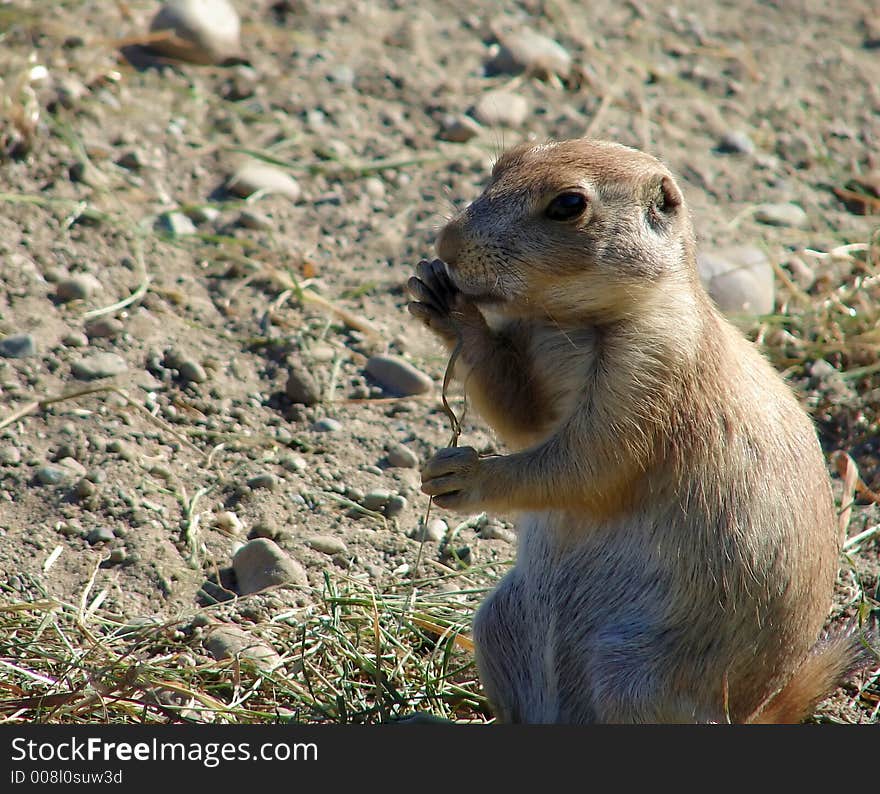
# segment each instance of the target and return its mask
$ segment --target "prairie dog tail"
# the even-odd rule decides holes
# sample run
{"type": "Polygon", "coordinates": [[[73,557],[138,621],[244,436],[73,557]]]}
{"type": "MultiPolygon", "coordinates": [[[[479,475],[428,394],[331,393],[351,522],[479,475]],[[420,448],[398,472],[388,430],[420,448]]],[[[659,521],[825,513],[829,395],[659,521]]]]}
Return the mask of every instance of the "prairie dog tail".
{"type": "Polygon", "coordinates": [[[751,724],[798,723],[810,716],[819,702],[829,695],[846,677],[868,663],[870,656],[861,638],[852,632],[843,632],[819,640],[796,670],[787,684],[780,690],[768,698],[746,721],[751,724]]]}

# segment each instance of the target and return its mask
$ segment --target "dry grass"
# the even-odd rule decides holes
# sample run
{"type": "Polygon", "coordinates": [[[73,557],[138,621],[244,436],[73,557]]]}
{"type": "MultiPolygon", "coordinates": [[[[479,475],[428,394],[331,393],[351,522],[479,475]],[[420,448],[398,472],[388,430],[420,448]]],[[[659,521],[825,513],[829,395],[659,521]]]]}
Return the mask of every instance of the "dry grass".
{"type": "MultiPolygon", "coordinates": [[[[455,720],[480,721],[487,719],[487,707],[478,687],[466,632],[474,598],[482,596],[481,590],[449,590],[440,595],[411,597],[408,583],[397,592],[380,592],[353,580],[334,581],[328,576],[312,607],[277,615],[269,622],[249,627],[256,645],[263,637],[282,657],[281,665],[272,670],[262,669],[243,657],[219,662],[205,654],[200,642],[213,623],[210,607],[173,621],[139,623],[104,614],[84,603],[77,605],[49,599],[0,606],[0,722],[79,723],[244,723],[276,721],[362,723],[390,720],[419,710],[455,720]]],[[[446,577],[452,584],[456,575],[451,572],[446,577]]]]}

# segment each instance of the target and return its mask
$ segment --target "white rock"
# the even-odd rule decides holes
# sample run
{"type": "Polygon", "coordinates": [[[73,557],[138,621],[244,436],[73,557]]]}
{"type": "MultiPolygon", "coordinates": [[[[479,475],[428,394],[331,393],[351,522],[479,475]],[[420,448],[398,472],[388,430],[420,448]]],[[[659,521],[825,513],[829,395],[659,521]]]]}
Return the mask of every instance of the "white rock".
{"type": "Polygon", "coordinates": [[[242,165],[230,178],[227,184],[228,190],[241,197],[247,197],[259,191],[283,195],[295,202],[301,197],[301,189],[297,181],[287,173],[266,163],[256,160],[250,160],[242,165]]]}
{"type": "Polygon", "coordinates": [[[772,312],[774,307],[774,276],[772,267],[763,251],[753,246],[737,246],[698,253],[697,262],[701,280],[718,307],[725,313],[762,315],[772,312]]]}
{"type": "Polygon", "coordinates": [[[546,80],[552,74],[567,78],[571,70],[572,59],[570,54],[557,42],[529,28],[513,30],[497,30],[495,34],[500,46],[498,53],[487,65],[488,73],[518,73],[524,71],[546,80]]]}
{"type": "Polygon", "coordinates": [[[755,215],[756,220],[769,225],[802,228],[806,227],[808,223],[808,216],[802,208],[794,204],[788,203],[768,203],[759,206],[755,215]]]}
{"type": "Polygon", "coordinates": [[[167,30],[174,35],[164,39],[158,39],[150,43],[151,48],[160,53],[180,60],[201,64],[219,64],[233,58],[241,57],[240,20],[234,6],[227,0],[171,0],[162,6],[152,21],[150,28],[151,34],[167,30]]]}
{"type": "Polygon", "coordinates": [[[523,97],[503,89],[490,91],[482,95],[474,107],[473,116],[483,125],[491,128],[500,126],[513,128],[521,126],[525,121],[528,115],[528,101],[523,97]]]}
{"type": "Polygon", "coordinates": [[[364,370],[386,390],[399,396],[408,396],[425,393],[432,389],[433,383],[430,377],[418,370],[406,361],[396,356],[375,355],[368,360],[364,370]]]}

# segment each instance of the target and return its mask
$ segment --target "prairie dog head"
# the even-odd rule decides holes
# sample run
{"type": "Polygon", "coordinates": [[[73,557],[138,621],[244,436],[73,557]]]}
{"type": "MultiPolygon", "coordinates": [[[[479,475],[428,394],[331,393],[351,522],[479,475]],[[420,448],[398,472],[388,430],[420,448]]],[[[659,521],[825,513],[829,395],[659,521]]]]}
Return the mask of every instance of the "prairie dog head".
{"type": "Polygon", "coordinates": [[[494,166],[490,182],[481,195],[441,230],[436,247],[459,290],[508,314],[546,314],[560,321],[569,316],[610,322],[638,311],[642,302],[668,287],[691,290],[697,283],[693,233],[683,196],[670,172],[651,155],[613,143],[582,139],[538,145],[523,145],[505,152],[494,166]]]}

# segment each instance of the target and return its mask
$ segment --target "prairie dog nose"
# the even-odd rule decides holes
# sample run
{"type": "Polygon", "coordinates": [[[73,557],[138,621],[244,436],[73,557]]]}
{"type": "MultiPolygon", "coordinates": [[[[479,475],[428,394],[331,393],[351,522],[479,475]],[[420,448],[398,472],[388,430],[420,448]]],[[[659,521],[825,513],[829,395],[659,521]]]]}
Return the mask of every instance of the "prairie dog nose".
{"type": "Polygon", "coordinates": [[[454,219],[447,224],[439,233],[436,243],[436,248],[438,256],[451,267],[455,266],[462,246],[463,238],[460,219],[454,219]]]}

